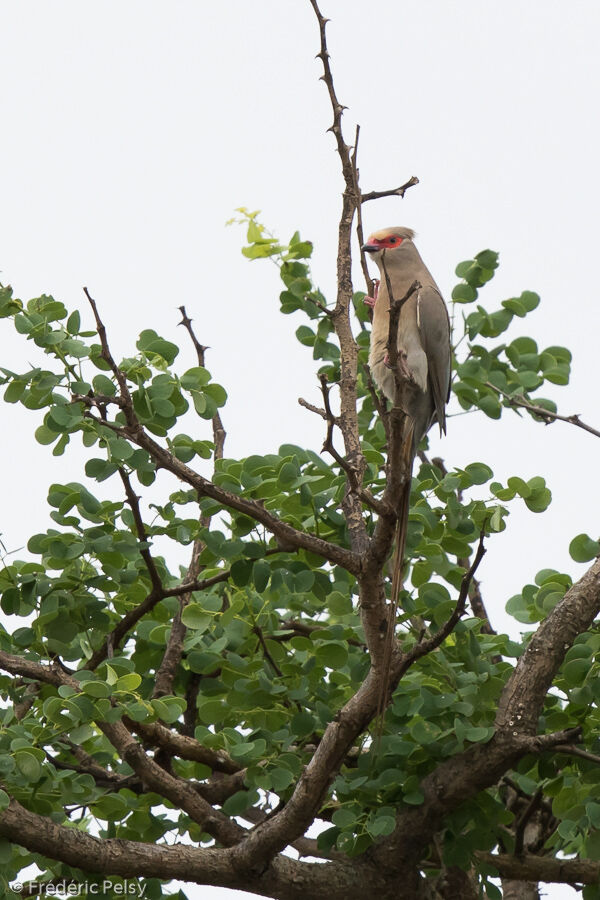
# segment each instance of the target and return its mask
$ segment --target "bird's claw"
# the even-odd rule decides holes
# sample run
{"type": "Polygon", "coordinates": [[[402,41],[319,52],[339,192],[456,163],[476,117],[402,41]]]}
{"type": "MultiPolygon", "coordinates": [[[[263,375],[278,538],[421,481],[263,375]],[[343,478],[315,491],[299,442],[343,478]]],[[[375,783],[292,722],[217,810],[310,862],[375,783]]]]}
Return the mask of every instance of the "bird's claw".
{"type": "MultiPolygon", "coordinates": [[[[415,382],[414,378],[408,366],[407,355],[405,351],[399,349],[396,366],[398,374],[403,381],[414,384],[415,382]]],[[[388,353],[386,351],[383,361],[384,364],[389,370],[394,368],[390,360],[388,353]]]]}
{"type": "Polygon", "coordinates": [[[374,296],[370,297],[366,296],[363,301],[365,304],[371,308],[375,307],[378,297],[380,282],[378,279],[373,279],[373,292],[374,296]]]}

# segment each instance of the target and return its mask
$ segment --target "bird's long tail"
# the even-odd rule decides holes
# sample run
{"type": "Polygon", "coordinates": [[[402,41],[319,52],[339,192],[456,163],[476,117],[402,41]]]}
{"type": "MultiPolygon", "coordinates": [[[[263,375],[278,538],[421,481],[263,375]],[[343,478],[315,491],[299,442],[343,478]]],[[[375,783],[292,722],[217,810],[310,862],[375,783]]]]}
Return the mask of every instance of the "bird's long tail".
{"type": "Polygon", "coordinates": [[[400,499],[394,539],[395,547],[392,568],[391,602],[389,608],[389,617],[386,631],[376,717],[376,733],[375,744],[377,749],[383,732],[383,722],[390,685],[390,668],[399,598],[403,585],[403,564],[409,517],[412,474],[415,453],[413,445],[413,430],[412,426],[408,429],[403,448],[403,466],[406,478],[400,499]]]}

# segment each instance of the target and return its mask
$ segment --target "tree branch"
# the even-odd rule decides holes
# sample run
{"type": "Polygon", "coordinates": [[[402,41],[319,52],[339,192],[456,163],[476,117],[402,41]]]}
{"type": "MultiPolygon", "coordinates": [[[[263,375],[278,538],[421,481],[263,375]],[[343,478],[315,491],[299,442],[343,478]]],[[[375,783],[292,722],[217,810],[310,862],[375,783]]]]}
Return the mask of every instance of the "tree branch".
{"type": "Polygon", "coordinates": [[[123,721],[129,730],[133,731],[140,735],[146,744],[166,750],[179,758],[196,762],[209,766],[212,770],[229,774],[233,774],[239,772],[241,768],[224,750],[213,750],[204,746],[194,738],[172,731],[161,723],[157,722],[152,723],[136,722],[124,716],[123,721]]]}
{"type": "MultiPolygon", "coordinates": [[[[339,423],[344,442],[346,462],[357,474],[357,482],[361,485],[366,465],[362,451],[358,423],[356,398],[358,348],[352,332],[350,321],[353,292],[352,278],[351,235],[352,225],[359,198],[355,181],[355,173],[350,155],[350,148],[345,142],[342,130],[341,120],[344,107],[338,101],[334,85],[326,39],[326,19],[322,15],[316,0],[309,0],[319,23],[320,51],[317,55],[323,66],[323,79],[328,90],[333,116],[333,124],[330,129],[334,134],[345,186],[342,201],[342,209],[338,225],[337,290],[336,305],[331,319],[340,345],[340,410],[339,423]]],[[[348,483],[342,505],[349,533],[352,550],[357,553],[363,553],[368,545],[368,535],[363,517],[361,500],[348,483]]]]}
{"type": "MultiPolygon", "coordinates": [[[[55,823],[52,819],[29,811],[12,798],[9,807],[0,813],[0,836],[33,852],[65,863],[83,871],[134,878],[181,879],[183,872],[188,882],[249,891],[257,891],[266,896],[276,896],[284,900],[302,900],[327,894],[329,900],[360,900],[364,895],[362,886],[357,885],[355,868],[347,862],[308,863],[281,856],[273,860],[267,871],[253,876],[249,872],[237,869],[232,850],[191,847],[181,843],[171,846],[118,839],[100,839],[75,828],[55,823]]],[[[384,881],[374,869],[371,882],[375,889],[383,890],[384,881]]]]}
{"type": "Polygon", "coordinates": [[[160,592],[163,586],[153,558],[148,545],[149,541],[145,526],[142,517],[140,508],[139,499],[132,487],[129,476],[123,468],[119,466],[118,471],[125,490],[128,503],[132,512],[138,538],[141,546],[139,551],[146,565],[152,586],[153,590],[160,592]]]}
{"type": "Polygon", "coordinates": [[[501,877],[519,881],[547,882],[571,884],[596,884],[600,877],[600,862],[593,860],[579,860],[543,857],[527,854],[521,857],[494,854],[481,851],[475,851],[475,855],[479,861],[496,869],[501,877]]]}
{"type": "Polygon", "coordinates": [[[600,610],[600,559],[596,561],[581,580],[571,587],[538,628],[508,681],[499,700],[494,736],[485,744],[476,744],[439,765],[421,782],[420,789],[426,799],[418,808],[403,811],[398,815],[396,831],[380,843],[373,856],[383,864],[402,865],[402,861],[420,857],[445,815],[482,790],[496,783],[525,753],[537,753],[571,742],[574,729],[549,735],[536,735],[538,721],[547,691],[567,652],[577,635],[587,630],[600,610]]]}
{"type": "MultiPolygon", "coordinates": [[[[99,420],[88,411],[88,417],[102,425],[110,427],[112,431],[126,438],[146,450],[157,465],[172,473],[195,489],[201,497],[209,497],[225,507],[245,514],[259,522],[275,535],[283,545],[307,550],[356,574],[360,567],[360,558],[357,552],[347,550],[313,535],[299,530],[288,524],[266,509],[262,503],[250,500],[219,487],[196,472],[155,441],[141,425],[135,414],[125,375],[115,362],[110,351],[106,335],[106,329],[99,316],[96,303],[85,290],[93,310],[102,348],[102,354],[117,378],[123,401],[123,410],[127,425],[121,426],[99,420]]],[[[360,447],[355,398],[356,349],[348,324],[348,331],[354,350],[354,378],[342,378],[342,430],[345,437],[351,432],[356,445],[357,459],[364,461],[360,447]],[[349,397],[353,398],[349,406],[349,397]]],[[[366,544],[366,532],[359,504],[353,527],[363,535],[366,544]]],[[[338,315],[338,325],[342,334],[347,333],[340,324],[338,315]]],[[[90,406],[94,398],[84,398],[90,406]]],[[[341,340],[342,346],[348,343],[341,340]]],[[[352,293],[350,280],[350,299],[352,293]]]]}
{"type": "Polygon", "coordinates": [[[99,648],[95,650],[89,660],[85,661],[85,669],[94,670],[118,648],[124,638],[142,618],[154,608],[158,602],[168,597],[186,595],[196,591],[201,591],[227,580],[231,574],[229,569],[208,579],[184,582],[177,586],[171,588],[153,589],[139,605],[126,613],[113,629],[99,648]]]}
{"type": "Polygon", "coordinates": [[[412,176],[406,183],[397,188],[381,191],[372,191],[361,195],[361,202],[363,203],[391,196],[398,196],[403,199],[406,192],[410,187],[419,184],[419,180],[416,176],[412,176]]]}
{"type": "Polygon", "coordinates": [[[595,764],[600,764],[600,756],[597,755],[571,744],[559,744],[561,743],[555,745],[553,749],[557,752],[579,757],[595,764]]]}
{"type": "Polygon", "coordinates": [[[359,474],[337,451],[333,443],[333,428],[340,423],[331,410],[329,395],[330,391],[326,375],[322,373],[319,377],[325,408],[325,418],[327,422],[327,433],[322,449],[331,454],[342,470],[346,473],[350,490],[355,494],[370,508],[379,513],[385,511],[385,506],[367,490],[363,488],[359,479],[359,474]]]}
{"type": "Polygon", "coordinates": [[[587,424],[582,422],[578,414],[564,416],[536,405],[527,400],[523,395],[513,395],[505,392],[498,388],[490,382],[485,382],[486,386],[493,390],[506,401],[509,406],[516,408],[523,408],[540,418],[544,420],[547,425],[554,421],[561,421],[573,425],[582,429],[600,438],[600,431],[587,424]]]}

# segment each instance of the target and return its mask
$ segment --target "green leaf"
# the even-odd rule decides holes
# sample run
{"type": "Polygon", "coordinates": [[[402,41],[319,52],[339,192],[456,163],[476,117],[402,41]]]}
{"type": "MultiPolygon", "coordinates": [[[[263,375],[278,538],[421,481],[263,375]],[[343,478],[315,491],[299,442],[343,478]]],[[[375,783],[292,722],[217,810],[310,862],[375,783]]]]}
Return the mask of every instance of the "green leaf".
{"type": "Polygon", "coordinates": [[[565,680],[570,687],[577,687],[582,685],[590,671],[590,663],[588,659],[575,659],[565,663],[561,668],[561,672],[565,680]]]}
{"type": "Polygon", "coordinates": [[[119,677],[113,688],[114,691],[121,691],[128,692],[135,691],[140,685],[142,680],[140,674],[136,672],[132,672],[119,677]]]}
{"type": "Polygon", "coordinates": [[[386,836],[392,834],[395,828],[396,824],[394,817],[387,815],[379,816],[367,826],[370,834],[374,837],[386,836]]]}
{"type": "Polygon", "coordinates": [[[192,629],[201,633],[207,630],[213,618],[213,614],[205,610],[200,603],[194,602],[190,602],[184,609],[181,616],[183,624],[188,628],[192,629]]]}
{"type": "Polygon", "coordinates": [[[35,432],[35,438],[37,442],[43,445],[48,445],[56,441],[59,436],[57,432],[51,430],[45,425],[40,425],[35,432]]]}
{"type": "Polygon", "coordinates": [[[315,725],[315,719],[308,711],[304,710],[295,715],[290,722],[292,733],[300,737],[305,737],[313,732],[315,725]]]}
{"type": "Polygon", "coordinates": [[[475,258],[477,262],[483,269],[494,270],[498,267],[498,259],[499,255],[497,252],[488,249],[478,253],[475,258]]]}
{"type": "Polygon", "coordinates": [[[569,546],[569,552],[573,560],[577,562],[587,562],[596,557],[600,554],[600,542],[591,538],[587,534],[583,533],[576,536],[571,542],[569,546]]]}
{"type": "Polygon", "coordinates": [[[464,471],[467,473],[472,484],[478,485],[483,484],[490,480],[493,476],[493,472],[491,468],[485,464],[480,462],[468,464],[464,471]]]}
{"type": "Polygon", "coordinates": [[[41,776],[41,768],[40,763],[36,755],[30,749],[18,749],[14,755],[15,762],[19,770],[29,782],[37,782],[41,776]]]}
{"type": "Polygon", "coordinates": [[[188,391],[200,390],[209,382],[210,378],[209,372],[205,368],[197,366],[189,369],[181,376],[180,381],[182,387],[188,391]]]}
{"type": "Polygon", "coordinates": [[[353,612],[352,598],[343,594],[338,591],[334,591],[327,597],[327,604],[332,614],[338,616],[345,616],[353,612]]]}
{"type": "Polygon", "coordinates": [[[455,302],[464,303],[469,303],[474,301],[477,297],[477,292],[473,287],[466,283],[456,285],[452,291],[451,297],[455,302]]]}
{"type": "Polygon", "coordinates": [[[88,680],[82,683],[82,691],[87,695],[98,698],[103,697],[109,697],[112,692],[111,686],[103,682],[99,681],[88,680]]]}
{"type": "Polygon", "coordinates": [[[142,331],[136,344],[137,348],[150,358],[156,357],[160,357],[169,365],[173,363],[179,352],[179,348],[174,344],[163,339],[153,329],[147,329],[142,331]]]}
{"type": "Polygon", "coordinates": [[[270,578],[271,572],[269,564],[263,560],[257,560],[252,567],[252,577],[256,590],[260,593],[265,591],[270,578]]]}
{"type": "Polygon", "coordinates": [[[348,653],[347,648],[344,644],[332,642],[327,642],[317,646],[316,653],[316,657],[319,662],[331,669],[338,669],[342,667],[346,664],[348,657],[348,653]]]}

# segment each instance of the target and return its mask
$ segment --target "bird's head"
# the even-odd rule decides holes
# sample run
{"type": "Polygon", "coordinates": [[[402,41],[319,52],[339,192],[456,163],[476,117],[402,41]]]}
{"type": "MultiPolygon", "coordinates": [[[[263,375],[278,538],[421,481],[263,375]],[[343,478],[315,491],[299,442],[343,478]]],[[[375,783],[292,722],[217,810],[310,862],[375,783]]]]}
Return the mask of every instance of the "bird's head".
{"type": "Polygon", "coordinates": [[[375,261],[379,263],[382,251],[394,252],[411,244],[414,237],[414,232],[410,229],[405,227],[397,226],[382,229],[371,234],[366,243],[363,245],[362,250],[370,254],[375,261]]]}

